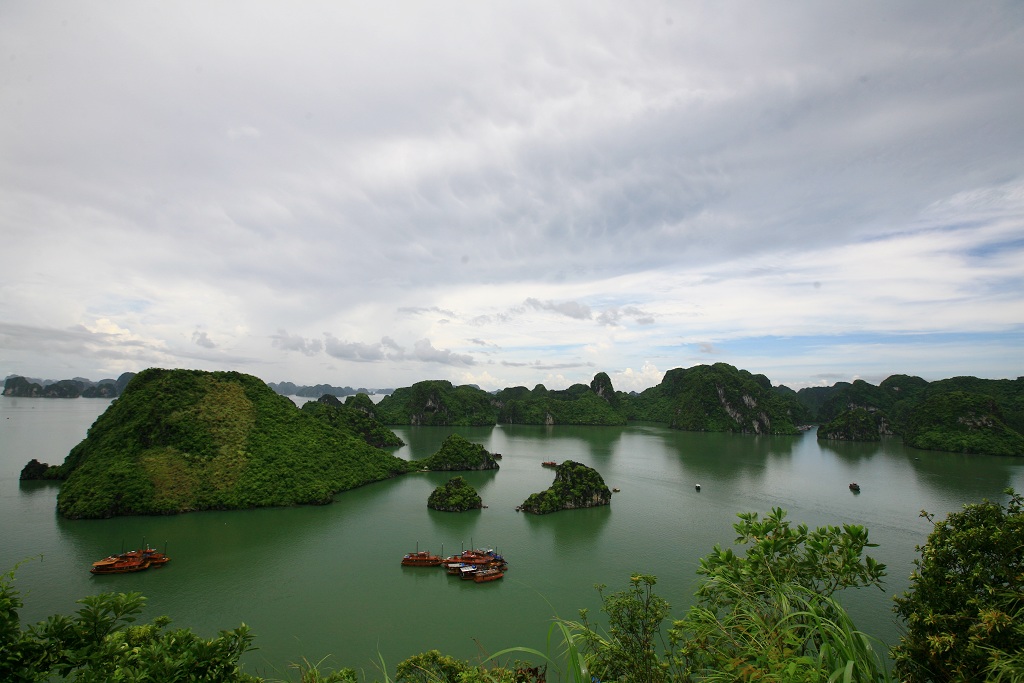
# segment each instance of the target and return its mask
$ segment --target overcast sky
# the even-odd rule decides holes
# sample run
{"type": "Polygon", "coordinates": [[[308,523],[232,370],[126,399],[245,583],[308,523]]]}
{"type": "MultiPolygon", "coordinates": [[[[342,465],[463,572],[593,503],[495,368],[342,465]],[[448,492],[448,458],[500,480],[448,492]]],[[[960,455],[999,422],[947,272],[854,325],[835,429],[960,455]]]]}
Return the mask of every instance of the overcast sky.
{"type": "Polygon", "coordinates": [[[494,389],[518,385],[563,388],[607,371],[618,390],[643,390],[674,368],[723,361],[795,388],[905,373],[932,380],[961,375],[1009,379],[1024,374],[1024,3],[1020,2],[464,2],[55,2],[0,2],[0,376],[101,379],[154,366],[240,370],[268,380],[378,388],[437,378],[494,389]]]}

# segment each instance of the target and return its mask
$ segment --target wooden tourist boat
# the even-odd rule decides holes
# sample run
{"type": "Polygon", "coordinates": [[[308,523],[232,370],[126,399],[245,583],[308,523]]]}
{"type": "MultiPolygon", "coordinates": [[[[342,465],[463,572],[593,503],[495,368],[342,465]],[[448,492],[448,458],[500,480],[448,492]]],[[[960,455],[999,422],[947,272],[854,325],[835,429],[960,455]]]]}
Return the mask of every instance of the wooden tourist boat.
{"type": "Polygon", "coordinates": [[[459,555],[450,556],[442,561],[445,563],[459,563],[471,565],[482,566],[497,564],[507,564],[503,556],[492,549],[476,549],[464,551],[459,555]]]}
{"type": "Polygon", "coordinates": [[[140,550],[133,550],[122,554],[121,557],[143,559],[148,561],[150,567],[161,567],[171,560],[165,553],[159,552],[148,546],[140,550]]]}
{"type": "Polygon", "coordinates": [[[165,553],[160,553],[147,545],[143,549],[133,550],[123,553],[112,555],[92,563],[90,572],[94,574],[103,574],[126,573],[141,571],[153,567],[161,567],[171,560],[165,553]]]}
{"type": "Polygon", "coordinates": [[[473,565],[463,565],[459,570],[459,574],[460,579],[465,580],[472,580],[477,572],[481,570],[477,566],[473,565]]]}
{"type": "Polygon", "coordinates": [[[141,571],[149,568],[150,564],[148,561],[138,557],[133,557],[129,558],[123,554],[109,556],[93,563],[90,572],[94,574],[105,574],[124,573],[141,571]]]}
{"type": "Polygon", "coordinates": [[[439,556],[430,554],[429,551],[418,551],[413,553],[407,554],[402,558],[401,563],[404,566],[439,566],[445,561],[439,556]]]}
{"type": "Polygon", "coordinates": [[[472,577],[473,581],[479,583],[487,582],[497,580],[503,578],[504,572],[500,569],[492,568],[490,569],[481,569],[475,572],[472,577]]]}
{"type": "Polygon", "coordinates": [[[553,468],[558,466],[558,463],[554,461],[544,461],[540,464],[545,467],[551,467],[553,468]]]}

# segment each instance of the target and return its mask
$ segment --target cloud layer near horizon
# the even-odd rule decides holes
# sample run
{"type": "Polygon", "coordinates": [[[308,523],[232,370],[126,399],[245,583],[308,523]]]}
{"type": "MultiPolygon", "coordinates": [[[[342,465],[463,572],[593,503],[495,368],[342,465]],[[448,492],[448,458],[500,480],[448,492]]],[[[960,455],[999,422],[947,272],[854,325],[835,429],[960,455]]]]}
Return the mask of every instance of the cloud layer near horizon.
{"type": "Polygon", "coordinates": [[[843,5],[704,3],[396,3],[370,7],[341,3],[7,3],[1,9],[0,219],[4,248],[0,285],[0,372],[50,377],[111,376],[152,366],[243,370],[270,380],[386,388],[435,377],[492,388],[543,383],[556,388],[608,371],[617,389],[644,389],[670,368],[723,360],[795,387],[856,377],[877,381],[890,374],[1020,376],[1024,333],[1024,6],[1012,1],[970,5],[951,1],[843,5]]]}

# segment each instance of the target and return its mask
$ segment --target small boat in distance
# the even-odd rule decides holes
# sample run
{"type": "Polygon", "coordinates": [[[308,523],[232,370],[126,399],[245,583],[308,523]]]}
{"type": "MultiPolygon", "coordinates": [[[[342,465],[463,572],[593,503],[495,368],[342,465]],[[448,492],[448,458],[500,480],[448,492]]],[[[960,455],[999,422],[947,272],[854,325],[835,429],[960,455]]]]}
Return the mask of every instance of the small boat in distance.
{"type": "Polygon", "coordinates": [[[545,467],[557,467],[558,463],[554,461],[544,461],[540,464],[545,467]]]}
{"type": "Polygon", "coordinates": [[[859,493],[861,489],[860,485],[855,482],[849,484],[849,488],[852,492],[857,493],[859,493]]]}

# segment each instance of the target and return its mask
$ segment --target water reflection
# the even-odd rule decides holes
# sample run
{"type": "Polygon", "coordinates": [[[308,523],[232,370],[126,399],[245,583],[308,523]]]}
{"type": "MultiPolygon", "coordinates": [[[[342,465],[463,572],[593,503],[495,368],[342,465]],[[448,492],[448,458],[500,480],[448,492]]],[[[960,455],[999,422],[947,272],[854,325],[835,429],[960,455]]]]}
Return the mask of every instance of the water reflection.
{"type": "MultiPolygon", "coordinates": [[[[993,499],[993,491],[1001,492],[1007,488],[1020,488],[1021,474],[1021,458],[973,455],[911,449],[906,449],[903,454],[919,484],[945,498],[966,498],[976,502],[986,497],[993,499]]],[[[996,496],[1000,501],[1003,496],[996,496]]]]}
{"type": "Polygon", "coordinates": [[[821,450],[830,453],[847,462],[857,462],[870,459],[883,450],[883,441],[856,441],[826,440],[818,440],[818,445],[821,450]]]}

